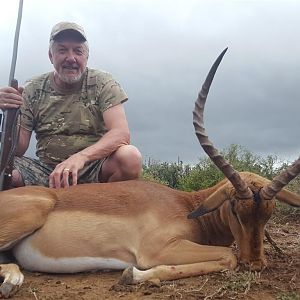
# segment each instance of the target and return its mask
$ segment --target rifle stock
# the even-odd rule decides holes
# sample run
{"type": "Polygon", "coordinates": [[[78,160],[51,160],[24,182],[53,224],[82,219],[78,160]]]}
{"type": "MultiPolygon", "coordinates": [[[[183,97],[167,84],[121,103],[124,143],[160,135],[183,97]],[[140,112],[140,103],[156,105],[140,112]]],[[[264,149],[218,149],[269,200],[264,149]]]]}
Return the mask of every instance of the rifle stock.
{"type": "MultiPolygon", "coordinates": [[[[18,143],[17,129],[17,125],[19,112],[19,108],[14,109],[8,109],[3,112],[2,117],[1,147],[0,152],[0,191],[11,187],[13,163],[17,143],[18,143]]],[[[17,56],[18,45],[20,28],[22,16],[23,0],[19,0],[19,4],[18,15],[15,34],[14,40],[12,60],[11,65],[9,77],[9,85],[14,88],[18,90],[18,83],[16,79],[14,79],[15,75],[15,71],[17,56]]]]}
{"type": "MultiPolygon", "coordinates": [[[[19,108],[11,108],[13,109],[8,109],[3,112],[2,117],[3,118],[2,123],[1,141],[0,160],[0,191],[5,190],[11,188],[12,174],[14,158],[16,150],[16,146],[18,141],[17,132],[17,125],[19,112],[19,108]]],[[[11,82],[10,86],[18,90],[18,82],[14,78],[11,82]]]]}

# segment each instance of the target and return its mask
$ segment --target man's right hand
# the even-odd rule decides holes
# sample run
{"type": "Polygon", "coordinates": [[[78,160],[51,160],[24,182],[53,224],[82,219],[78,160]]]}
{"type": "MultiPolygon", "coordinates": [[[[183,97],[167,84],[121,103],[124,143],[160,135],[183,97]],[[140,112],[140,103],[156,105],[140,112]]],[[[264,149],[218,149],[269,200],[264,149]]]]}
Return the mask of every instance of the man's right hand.
{"type": "Polygon", "coordinates": [[[12,87],[3,87],[5,88],[0,88],[0,109],[4,110],[12,108],[17,108],[22,105],[23,101],[22,95],[23,89],[23,87],[18,87],[20,88],[16,89],[12,87]]]}

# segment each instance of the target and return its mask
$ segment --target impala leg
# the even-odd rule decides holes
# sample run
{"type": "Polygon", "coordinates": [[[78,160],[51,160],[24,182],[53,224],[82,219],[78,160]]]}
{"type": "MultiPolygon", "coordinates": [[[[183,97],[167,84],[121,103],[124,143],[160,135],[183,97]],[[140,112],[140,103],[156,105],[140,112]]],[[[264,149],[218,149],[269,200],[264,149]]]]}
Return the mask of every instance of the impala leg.
{"type": "Polygon", "coordinates": [[[45,222],[49,212],[54,206],[56,201],[55,194],[49,190],[41,189],[17,188],[2,192],[1,191],[0,198],[0,252],[11,248],[17,241],[31,233],[42,226],[45,222]]]}
{"type": "Polygon", "coordinates": [[[0,277],[4,278],[4,280],[0,287],[0,298],[8,298],[12,296],[12,295],[16,293],[23,283],[24,277],[19,268],[16,264],[6,264],[4,265],[0,265],[0,277]]]}
{"type": "Polygon", "coordinates": [[[219,262],[215,261],[216,262],[204,262],[191,264],[181,265],[162,265],[146,270],[139,270],[134,267],[130,267],[126,269],[123,273],[119,282],[121,284],[136,284],[141,282],[159,280],[173,280],[190,277],[204,275],[210,273],[217,272],[228,269],[225,265],[219,262]]]}
{"type": "MultiPolygon", "coordinates": [[[[236,257],[232,252],[230,248],[214,246],[201,245],[185,240],[180,240],[172,243],[163,249],[159,250],[159,253],[151,259],[142,257],[143,265],[147,260],[147,265],[155,266],[146,270],[139,270],[133,267],[129,268],[124,271],[120,280],[120,284],[134,284],[148,280],[171,280],[200,275],[227,270],[232,270],[236,267],[237,263],[236,257]]],[[[140,264],[138,266],[143,268],[140,264]]]]}
{"type": "MultiPolygon", "coordinates": [[[[31,233],[42,226],[45,222],[49,212],[53,209],[56,201],[55,194],[49,190],[41,189],[19,188],[1,192],[0,197],[0,251],[3,251],[12,248],[17,241],[31,233]]],[[[24,277],[19,268],[16,264],[0,264],[0,277],[5,279],[4,280],[0,287],[0,298],[6,298],[10,297],[19,289],[23,282],[24,277]]]]}

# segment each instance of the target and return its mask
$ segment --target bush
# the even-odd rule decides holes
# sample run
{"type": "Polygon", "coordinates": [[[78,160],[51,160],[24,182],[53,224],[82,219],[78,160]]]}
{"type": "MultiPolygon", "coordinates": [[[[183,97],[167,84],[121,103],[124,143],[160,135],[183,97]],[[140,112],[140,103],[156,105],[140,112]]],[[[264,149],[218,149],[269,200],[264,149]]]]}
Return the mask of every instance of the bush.
{"type": "MultiPolygon", "coordinates": [[[[157,162],[149,160],[148,163],[143,166],[143,178],[157,181],[170,187],[182,190],[189,191],[203,189],[210,187],[214,185],[224,178],[224,176],[221,172],[208,157],[200,159],[196,165],[184,165],[182,161],[178,161],[177,163],[157,162]]],[[[283,162],[280,163],[279,159],[275,156],[268,156],[264,158],[254,154],[241,146],[233,144],[228,148],[220,152],[227,161],[238,171],[249,171],[260,175],[271,180],[273,178],[283,169],[286,168],[287,164],[283,162]]],[[[294,191],[300,193],[300,178],[299,176],[289,184],[289,188],[294,191]]]]}
{"type": "Polygon", "coordinates": [[[158,162],[149,161],[148,164],[143,166],[143,178],[147,180],[148,179],[159,182],[173,188],[180,189],[180,182],[181,178],[185,177],[189,173],[190,165],[185,165],[181,162],[176,163],[158,162]]]}

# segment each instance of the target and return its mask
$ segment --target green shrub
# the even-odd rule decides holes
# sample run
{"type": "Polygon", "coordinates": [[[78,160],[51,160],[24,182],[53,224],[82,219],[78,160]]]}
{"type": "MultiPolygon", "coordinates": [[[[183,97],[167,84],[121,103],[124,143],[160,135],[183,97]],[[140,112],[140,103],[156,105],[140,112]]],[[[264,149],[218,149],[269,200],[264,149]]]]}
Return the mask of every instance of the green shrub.
{"type": "MultiPolygon", "coordinates": [[[[176,163],[158,162],[149,160],[143,167],[143,178],[153,180],[177,189],[188,191],[203,189],[210,187],[214,185],[225,177],[222,173],[207,156],[203,158],[200,158],[198,163],[195,165],[185,165],[181,160],[176,163]]],[[[283,169],[287,167],[287,162],[280,162],[276,156],[268,156],[264,158],[254,154],[250,151],[239,145],[232,144],[229,148],[222,150],[221,153],[226,160],[238,171],[249,171],[260,175],[271,180],[273,178],[283,169]]],[[[300,194],[300,175],[288,185],[289,189],[300,194]]]]}

